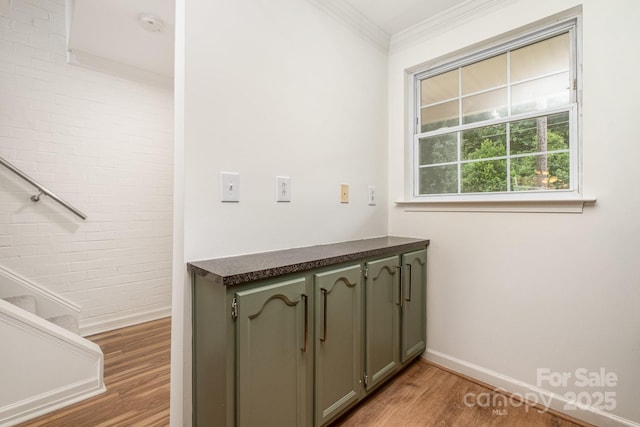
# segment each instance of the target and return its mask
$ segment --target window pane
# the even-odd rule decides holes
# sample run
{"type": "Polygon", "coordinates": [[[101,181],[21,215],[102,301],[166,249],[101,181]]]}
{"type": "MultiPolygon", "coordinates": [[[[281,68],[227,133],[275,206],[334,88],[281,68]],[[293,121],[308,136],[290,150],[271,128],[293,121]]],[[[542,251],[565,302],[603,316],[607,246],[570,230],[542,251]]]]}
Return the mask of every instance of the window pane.
{"type": "Polygon", "coordinates": [[[421,138],[419,141],[419,153],[420,165],[425,165],[441,163],[445,163],[457,161],[457,133],[453,133],[425,138],[421,138]]]}
{"type": "Polygon", "coordinates": [[[511,154],[516,154],[533,153],[547,151],[563,150],[569,148],[569,112],[563,112],[552,115],[512,122],[510,125],[510,148],[511,154]]]}
{"type": "Polygon", "coordinates": [[[458,69],[425,79],[421,80],[421,106],[427,105],[453,98],[458,97],[459,93],[458,76],[458,69]]]}
{"type": "Polygon", "coordinates": [[[564,73],[515,85],[512,88],[512,114],[522,113],[556,107],[569,104],[570,100],[570,81],[569,72],[564,73]]]}
{"type": "Polygon", "coordinates": [[[507,175],[506,160],[491,160],[478,162],[466,163],[462,165],[462,193],[493,192],[502,192],[507,191],[507,175]]]}
{"type": "Polygon", "coordinates": [[[470,123],[507,116],[507,89],[505,88],[465,98],[462,101],[463,124],[470,123]]]}
{"type": "Polygon", "coordinates": [[[461,71],[462,87],[462,94],[464,95],[488,89],[507,84],[507,55],[505,54],[491,58],[463,67],[461,71]]]}
{"type": "Polygon", "coordinates": [[[569,166],[575,165],[576,145],[571,139],[576,137],[571,132],[578,124],[578,118],[571,102],[578,103],[573,88],[577,67],[575,22],[568,22],[554,35],[534,33],[512,40],[495,50],[479,50],[464,58],[456,58],[450,63],[442,66],[440,74],[426,78],[420,77],[431,71],[421,71],[416,74],[418,87],[413,94],[413,104],[418,110],[411,110],[414,124],[417,112],[418,125],[414,142],[414,177],[417,182],[416,195],[478,195],[478,200],[496,193],[571,189],[571,173],[579,173],[569,166]]]}
{"type": "Polygon", "coordinates": [[[511,73],[511,82],[516,82],[549,74],[570,69],[570,43],[569,32],[513,51],[512,50],[510,59],[511,73]]]}
{"type": "Polygon", "coordinates": [[[445,166],[438,166],[421,168],[419,172],[419,194],[439,194],[458,193],[457,175],[457,165],[447,165],[445,166]]]}
{"type": "Polygon", "coordinates": [[[457,126],[459,123],[459,114],[458,101],[453,101],[423,108],[421,112],[421,132],[425,132],[447,127],[457,126]]]}
{"type": "Polygon", "coordinates": [[[570,168],[569,153],[561,153],[557,154],[537,155],[515,158],[511,160],[511,181],[512,191],[534,191],[547,190],[568,189],[570,185],[570,168]]]}
{"type": "Polygon", "coordinates": [[[462,160],[479,159],[506,156],[506,124],[497,125],[468,130],[462,133],[462,160]]]}

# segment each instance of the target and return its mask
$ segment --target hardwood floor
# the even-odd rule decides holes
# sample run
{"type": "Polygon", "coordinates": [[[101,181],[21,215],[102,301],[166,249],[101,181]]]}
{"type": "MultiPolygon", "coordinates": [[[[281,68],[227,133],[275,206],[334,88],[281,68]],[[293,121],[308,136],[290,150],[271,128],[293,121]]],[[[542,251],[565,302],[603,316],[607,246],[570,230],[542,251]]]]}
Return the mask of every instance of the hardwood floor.
{"type": "Polygon", "coordinates": [[[475,427],[494,426],[537,427],[549,426],[558,427],[567,427],[590,426],[554,413],[540,411],[536,408],[510,400],[509,396],[493,391],[489,388],[459,376],[419,359],[407,368],[402,374],[385,385],[363,403],[334,423],[333,427],[369,426],[388,427],[398,426],[409,427],[426,427],[471,426],[475,427]]]}
{"type": "Polygon", "coordinates": [[[51,427],[164,426],[169,426],[170,318],[159,320],[112,331],[88,337],[92,341],[100,345],[105,356],[104,375],[107,391],[103,394],[19,425],[25,427],[51,427]]]}
{"type": "MultiPolygon", "coordinates": [[[[169,414],[170,318],[159,320],[88,337],[101,346],[105,355],[105,373],[106,393],[22,424],[21,427],[116,427],[169,426],[169,414]]],[[[411,365],[399,376],[385,385],[363,403],[334,423],[334,427],[368,426],[391,427],[395,426],[412,427],[448,426],[473,427],[493,426],[540,427],[544,426],[565,427],[587,426],[552,413],[540,413],[537,409],[524,405],[493,408],[485,405],[465,405],[465,395],[468,403],[481,396],[490,396],[493,402],[511,402],[490,389],[419,359],[411,365]]]]}

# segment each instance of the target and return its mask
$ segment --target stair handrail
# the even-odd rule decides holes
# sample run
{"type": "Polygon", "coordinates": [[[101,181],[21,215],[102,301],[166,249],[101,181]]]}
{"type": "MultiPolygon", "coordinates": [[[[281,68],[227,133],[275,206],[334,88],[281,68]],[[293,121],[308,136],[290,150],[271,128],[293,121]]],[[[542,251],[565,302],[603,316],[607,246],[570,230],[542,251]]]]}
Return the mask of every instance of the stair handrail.
{"type": "Polygon", "coordinates": [[[40,196],[44,195],[48,196],[57,202],[82,219],[86,221],[87,216],[64,200],[43,186],[0,156],[0,164],[1,164],[38,189],[39,194],[31,196],[31,200],[35,202],[40,201],[40,196]]]}

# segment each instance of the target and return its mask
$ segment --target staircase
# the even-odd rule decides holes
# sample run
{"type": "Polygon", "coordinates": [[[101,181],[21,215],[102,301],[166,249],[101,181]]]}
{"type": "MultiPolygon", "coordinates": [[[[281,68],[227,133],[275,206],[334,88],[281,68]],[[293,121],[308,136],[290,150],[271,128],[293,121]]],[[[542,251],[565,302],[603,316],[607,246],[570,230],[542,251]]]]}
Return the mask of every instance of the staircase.
{"type": "Polygon", "coordinates": [[[103,379],[103,354],[99,346],[79,336],[78,318],[80,309],[74,304],[0,266],[0,339],[2,343],[0,354],[0,426],[11,426],[101,393],[105,391],[103,379]]]}
{"type": "MultiPolygon", "coordinates": [[[[38,315],[37,308],[36,297],[32,295],[21,295],[17,296],[1,298],[21,309],[36,315],[38,315]]],[[[52,316],[45,319],[46,320],[65,329],[66,329],[75,334],[79,334],[78,318],[70,314],[60,314],[62,315],[52,316]]]]}

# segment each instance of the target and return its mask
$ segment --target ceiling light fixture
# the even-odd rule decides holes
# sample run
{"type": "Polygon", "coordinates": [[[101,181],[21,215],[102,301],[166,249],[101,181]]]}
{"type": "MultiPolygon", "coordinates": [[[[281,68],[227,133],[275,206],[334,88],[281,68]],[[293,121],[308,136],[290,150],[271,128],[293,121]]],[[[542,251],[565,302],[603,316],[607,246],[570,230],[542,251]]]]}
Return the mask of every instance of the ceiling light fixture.
{"type": "Polygon", "coordinates": [[[149,14],[143,14],[139,16],[139,22],[143,29],[150,32],[155,33],[160,33],[164,32],[165,25],[163,21],[155,15],[149,14]]]}

